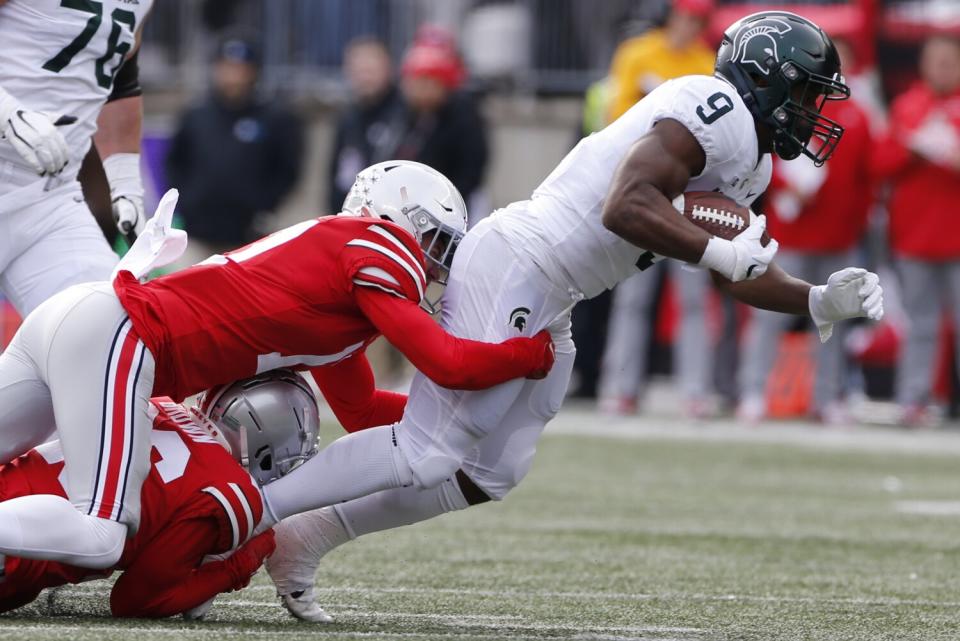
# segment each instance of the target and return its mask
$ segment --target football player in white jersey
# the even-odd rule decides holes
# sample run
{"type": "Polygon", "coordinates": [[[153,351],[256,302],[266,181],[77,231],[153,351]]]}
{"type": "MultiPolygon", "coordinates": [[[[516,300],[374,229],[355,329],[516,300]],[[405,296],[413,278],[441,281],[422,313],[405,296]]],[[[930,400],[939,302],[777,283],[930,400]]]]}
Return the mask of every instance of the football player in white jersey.
{"type": "Polygon", "coordinates": [[[94,136],[111,189],[114,212],[121,233],[137,232],[144,225],[143,192],[139,168],[140,127],[142,110],[135,55],[142,24],[154,0],[0,0],[0,225],[0,289],[23,317],[53,294],[75,283],[108,279],[117,260],[84,201],[77,174],[94,136]]]}
{"type": "Polygon", "coordinates": [[[789,276],[774,264],[775,242],[762,247],[763,216],[732,241],[713,237],[678,214],[671,202],[686,191],[718,191],[747,207],[766,189],[771,174],[771,152],[789,161],[803,154],[822,165],[840,140],[843,128],[819,114],[824,100],[848,98],[834,44],[820,28],[799,16],[777,10],[750,15],[728,28],[718,54],[715,76],[690,76],[664,83],[606,129],[581,141],[537,189],[530,200],[511,204],[477,225],[462,241],[453,264],[443,304],[442,324],[455,335],[490,341],[551,329],[557,350],[555,366],[544,381],[517,380],[479,393],[446,390],[417,375],[401,422],[361,431],[336,441],[317,457],[271,487],[266,496],[275,519],[296,515],[277,526],[278,549],[267,565],[286,606],[297,616],[314,621],[330,620],[311,597],[317,558],[339,544],[363,534],[416,522],[485,501],[502,499],[528,472],[541,431],[559,409],[567,387],[574,356],[568,313],[577,301],[594,296],[665,256],[710,269],[721,287],[736,298],[757,307],[812,317],[825,340],[834,322],[862,315],[877,320],[882,314],[882,294],[876,274],[852,267],[833,274],[825,285],[815,286],[789,276]]]}

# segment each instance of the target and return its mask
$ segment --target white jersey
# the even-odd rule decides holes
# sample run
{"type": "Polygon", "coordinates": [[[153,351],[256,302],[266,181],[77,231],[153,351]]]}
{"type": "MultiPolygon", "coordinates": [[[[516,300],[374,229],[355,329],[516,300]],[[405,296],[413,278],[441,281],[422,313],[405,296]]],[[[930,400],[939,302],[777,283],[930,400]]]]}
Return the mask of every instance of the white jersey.
{"type": "MultiPolygon", "coordinates": [[[[135,35],[154,0],[10,0],[0,7],[0,86],[30,110],[77,117],[77,123],[60,127],[70,149],[70,161],[62,175],[63,182],[74,178],[89,147],[99,113],[112,89],[114,75],[135,43],[135,35]]],[[[28,176],[37,174],[6,141],[0,140],[0,192],[7,191],[2,186],[10,174],[28,176]]]]}
{"type": "Polygon", "coordinates": [[[554,281],[574,289],[590,298],[654,263],[662,257],[637,247],[606,229],[600,220],[604,201],[617,168],[633,144],[662,119],[672,119],[681,123],[693,134],[705,152],[706,162],[703,172],[689,181],[686,191],[718,191],[748,207],[769,184],[772,165],[769,153],[760,158],[753,117],[735,89],[723,79],[707,76],[688,76],[664,83],[605,129],[582,140],[534,192],[531,201],[516,203],[494,213],[492,223],[499,232],[524,252],[554,281]]]}

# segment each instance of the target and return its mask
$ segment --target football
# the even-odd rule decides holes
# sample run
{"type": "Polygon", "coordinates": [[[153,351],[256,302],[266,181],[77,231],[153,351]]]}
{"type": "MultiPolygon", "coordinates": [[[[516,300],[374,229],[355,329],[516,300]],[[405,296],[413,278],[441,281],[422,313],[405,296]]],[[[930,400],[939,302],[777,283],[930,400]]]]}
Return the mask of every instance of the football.
{"type": "MultiPolygon", "coordinates": [[[[675,201],[675,205],[682,215],[702,229],[720,238],[730,240],[746,229],[750,221],[750,210],[740,205],[730,198],[718,192],[693,191],[685,193],[675,201]]],[[[760,241],[765,247],[769,241],[769,236],[765,231],[760,241]]]]}

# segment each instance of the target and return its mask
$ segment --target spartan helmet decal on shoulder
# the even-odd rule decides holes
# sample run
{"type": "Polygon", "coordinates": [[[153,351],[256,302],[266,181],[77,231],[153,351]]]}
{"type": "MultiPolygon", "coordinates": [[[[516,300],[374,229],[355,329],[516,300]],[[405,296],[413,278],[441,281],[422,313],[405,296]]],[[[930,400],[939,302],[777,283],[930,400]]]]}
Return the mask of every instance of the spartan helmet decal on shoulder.
{"type": "Polygon", "coordinates": [[[319,415],[316,397],[306,380],[292,369],[277,369],[229,384],[212,388],[201,395],[191,413],[201,422],[209,421],[226,441],[234,458],[246,468],[261,486],[285,475],[315,454],[319,448],[319,415]]]}
{"type": "Polygon", "coordinates": [[[757,122],[772,130],[775,154],[786,160],[791,160],[803,153],[819,167],[832,155],[843,134],[843,128],[836,122],[820,114],[826,100],[841,100],[849,98],[850,92],[841,75],[839,55],[830,37],[814,23],[798,15],[784,11],[763,11],[743,18],[726,29],[718,52],[715,73],[735,86],[757,122]]]}
{"type": "MultiPolygon", "coordinates": [[[[368,167],[359,173],[343,204],[343,212],[349,215],[379,217],[397,224],[413,235],[423,250],[427,261],[427,276],[433,281],[445,286],[454,254],[467,229],[467,210],[463,199],[456,187],[441,173],[423,164],[411,161],[398,160],[382,162],[368,167]]],[[[426,307],[432,313],[436,312],[436,301],[427,300],[426,307]]]]}

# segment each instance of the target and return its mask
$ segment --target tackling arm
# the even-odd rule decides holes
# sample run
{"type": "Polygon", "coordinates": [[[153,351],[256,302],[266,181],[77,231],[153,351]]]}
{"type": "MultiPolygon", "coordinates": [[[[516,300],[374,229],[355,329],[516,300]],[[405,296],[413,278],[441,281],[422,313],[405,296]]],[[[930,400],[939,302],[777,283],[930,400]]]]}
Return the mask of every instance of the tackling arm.
{"type": "Polygon", "coordinates": [[[544,331],[531,338],[522,337],[510,339],[502,343],[487,343],[459,338],[448,333],[417,305],[411,300],[366,287],[356,287],[356,301],[369,320],[381,331],[388,341],[400,350],[418,370],[439,385],[451,389],[474,390],[484,389],[519,377],[544,378],[554,364],[553,345],[548,332],[544,331]]]}
{"type": "Polygon", "coordinates": [[[312,369],[311,372],[321,392],[345,430],[351,432],[375,426],[391,424],[399,421],[403,414],[407,399],[407,395],[384,390],[376,389],[372,370],[365,354],[357,354],[336,364],[312,369]]]}

